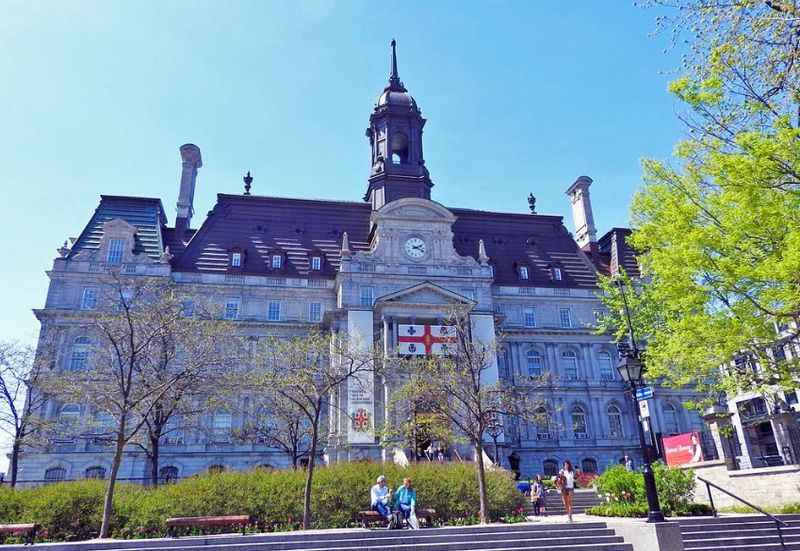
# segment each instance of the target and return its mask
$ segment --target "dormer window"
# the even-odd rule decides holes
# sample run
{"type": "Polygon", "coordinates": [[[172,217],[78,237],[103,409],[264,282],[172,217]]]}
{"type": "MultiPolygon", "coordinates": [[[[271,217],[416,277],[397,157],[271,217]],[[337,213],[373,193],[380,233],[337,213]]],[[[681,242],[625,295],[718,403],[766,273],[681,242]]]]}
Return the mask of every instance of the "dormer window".
{"type": "Polygon", "coordinates": [[[242,253],[240,252],[233,252],[231,255],[230,262],[230,266],[233,267],[238,268],[242,266],[242,253]]]}
{"type": "Polygon", "coordinates": [[[271,265],[272,269],[281,269],[283,264],[283,259],[282,255],[278,254],[273,254],[271,257],[271,265]]]}
{"type": "Polygon", "coordinates": [[[518,268],[519,278],[522,280],[528,280],[529,278],[529,271],[527,266],[521,266],[518,268]]]}
{"type": "Polygon", "coordinates": [[[554,281],[561,281],[562,279],[562,270],[558,267],[552,267],[552,277],[554,281]]]}
{"type": "Polygon", "coordinates": [[[121,239],[110,239],[107,252],[107,263],[110,265],[118,265],[122,263],[125,240],[121,239]]]}
{"type": "Polygon", "coordinates": [[[321,270],[322,260],[320,256],[313,256],[311,260],[311,269],[315,271],[319,271],[321,270]]]}

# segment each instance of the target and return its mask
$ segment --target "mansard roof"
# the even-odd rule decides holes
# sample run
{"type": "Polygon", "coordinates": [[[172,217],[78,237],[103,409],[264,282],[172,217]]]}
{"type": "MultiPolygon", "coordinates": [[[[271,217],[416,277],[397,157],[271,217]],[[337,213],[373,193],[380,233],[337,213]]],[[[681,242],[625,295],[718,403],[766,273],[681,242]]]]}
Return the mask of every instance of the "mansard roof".
{"type": "MultiPolygon", "coordinates": [[[[174,255],[173,266],[175,270],[224,273],[228,270],[230,250],[236,249],[245,252],[242,269],[238,273],[295,277],[334,277],[339,266],[342,234],[347,231],[351,250],[355,252],[368,250],[371,208],[369,203],[341,201],[219,194],[217,203],[183,249],[179,244],[169,246],[174,255]],[[310,253],[320,251],[325,255],[326,260],[320,273],[310,271],[310,253]],[[285,255],[286,261],[278,270],[271,269],[270,256],[276,253],[285,255]]],[[[512,213],[503,213],[464,209],[448,209],[458,218],[453,226],[455,247],[459,254],[473,256],[477,261],[479,240],[483,238],[495,275],[495,283],[503,285],[576,287],[592,287],[596,286],[595,269],[564,227],[562,217],[512,213]],[[528,280],[520,280],[515,267],[521,261],[530,267],[528,280]],[[561,268],[562,280],[553,280],[554,267],[561,268]]]]}
{"type": "Polygon", "coordinates": [[[625,270],[630,277],[640,277],[640,272],[636,252],[627,242],[628,237],[632,234],[632,229],[615,227],[610,230],[599,239],[597,249],[592,259],[597,266],[599,271],[607,275],[615,274],[620,268],[625,270]]]}
{"type": "Polygon", "coordinates": [[[82,251],[98,249],[104,233],[104,223],[114,219],[122,219],[136,228],[134,254],[144,253],[153,258],[157,258],[163,253],[163,232],[167,223],[167,219],[160,199],[152,198],[105,195],[101,195],[101,200],[92,217],[71,248],[70,257],[82,251]]]}

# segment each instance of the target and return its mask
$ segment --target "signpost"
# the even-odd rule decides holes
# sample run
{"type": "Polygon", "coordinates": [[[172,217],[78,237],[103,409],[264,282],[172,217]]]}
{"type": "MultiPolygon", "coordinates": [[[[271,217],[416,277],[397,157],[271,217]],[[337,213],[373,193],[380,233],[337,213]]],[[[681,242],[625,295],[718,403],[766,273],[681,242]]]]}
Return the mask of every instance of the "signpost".
{"type": "Polygon", "coordinates": [[[636,390],[636,397],[637,401],[642,401],[647,400],[653,397],[653,391],[652,387],[647,386],[641,387],[636,390]]]}

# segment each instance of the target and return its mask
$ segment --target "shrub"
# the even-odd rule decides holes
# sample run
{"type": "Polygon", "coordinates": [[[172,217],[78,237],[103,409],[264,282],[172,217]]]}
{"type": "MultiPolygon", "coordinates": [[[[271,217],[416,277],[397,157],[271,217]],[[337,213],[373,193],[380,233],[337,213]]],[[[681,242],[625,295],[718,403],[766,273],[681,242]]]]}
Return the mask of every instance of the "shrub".
{"type": "Polygon", "coordinates": [[[631,503],[644,501],[645,497],[643,479],[641,473],[627,470],[624,466],[617,465],[608,469],[595,481],[595,485],[599,494],[611,503],[631,503]]]}
{"type": "MultiPolygon", "coordinates": [[[[694,472],[690,470],[676,469],[670,468],[659,462],[652,464],[661,507],[663,512],[668,515],[684,515],[693,514],[692,503],[694,488],[694,472]]],[[[643,476],[639,471],[629,471],[623,466],[614,466],[606,471],[598,478],[595,483],[599,493],[611,505],[620,503],[631,504],[644,507],[646,513],[647,507],[643,476]]],[[[613,507],[604,511],[613,511],[613,507]]],[[[619,511],[626,512],[623,507],[619,511]]]]}
{"type": "Polygon", "coordinates": [[[608,517],[647,517],[648,513],[648,507],[646,503],[636,502],[611,502],[592,507],[587,509],[587,514],[608,517]]]}
{"type": "MultiPolygon", "coordinates": [[[[165,519],[174,516],[249,514],[280,529],[296,529],[302,517],[302,498],[305,475],[303,471],[281,470],[256,470],[247,472],[227,472],[198,476],[154,489],[120,483],[116,490],[112,535],[127,538],[163,536],[166,531],[165,519]]],[[[380,473],[386,476],[392,489],[399,487],[404,477],[412,478],[419,497],[419,508],[435,508],[440,521],[449,524],[471,524],[477,522],[478,500],[477,477],[474,464],[416,464],[404,469],[394,465],[362,462],[341,464],[317,469],[312,496],[312,510],[315,528],[352,527],[357,511],[369,508],[369,490],[380,473]]],[[[94,537],[99,531],[106,482],[86,480],[18,490],[0,489],[0,522],[30,521],[42,524],[52,541],[67,541],[94,537]]],[[[493,521],[507,516],[524,505],[524,498],[517,490],[512,475],[504,471],[487,472],[488,514],[493,521]]]]}

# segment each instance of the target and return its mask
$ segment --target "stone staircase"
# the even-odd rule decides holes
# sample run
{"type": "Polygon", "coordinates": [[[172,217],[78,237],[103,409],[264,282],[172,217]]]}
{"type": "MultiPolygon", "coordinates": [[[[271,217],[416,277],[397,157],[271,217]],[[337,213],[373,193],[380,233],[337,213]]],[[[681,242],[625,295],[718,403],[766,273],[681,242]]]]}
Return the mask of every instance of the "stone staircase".
{"type": "Polygon", "coordinates": [[[739,551],[800,551],[800,515],[775,515],[790,526],[782,528],[785,547],[782,547],[776,531],[775,523],[764,515],[745,515],[678,519],[685,551],[712,551],[716,550],[739,551]]]}
{"type": "MultiPolygon", "coordinates": [[[[151,551],[326,551],[385,551],[389,549],[401,551],[464,551],[468,550],[493,551],[633,551],[632,545],[626,543],[602,522],[562,523],[541,523],[436,528],[417,530],[323,530],[277,534],[200,536],[175,539],[127,540],[55,544],[46,544],[47,551],[120,551],[124,550],[151,551]]],[[[21,545],[2,546],[3,551],[26,551],[31,548],[21,545]]]]}
{"type": "MultiPolygon", "coordinates": [[[[585,513],[586,509],[595,505],[599,505],[602,501],[594,489],[576,489],[573,498],[573,514],[578,514],[585,513]]],[[[558,515],[566,515],[560,493],[554,491],[546,493],[545,499],[545,513],[547,516],[558,515]]],[[[533,515],[533,505],[528,501],[526,509],[528,515],[533,515]]]]}

